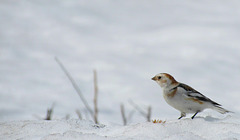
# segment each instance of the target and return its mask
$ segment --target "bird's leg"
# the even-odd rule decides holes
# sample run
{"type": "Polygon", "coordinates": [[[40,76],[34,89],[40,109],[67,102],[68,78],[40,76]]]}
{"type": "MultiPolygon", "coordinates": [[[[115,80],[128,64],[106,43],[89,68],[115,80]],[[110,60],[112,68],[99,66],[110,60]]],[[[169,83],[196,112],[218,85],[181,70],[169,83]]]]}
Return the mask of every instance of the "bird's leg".
{"type": "Polygon", "coordinates": [[[194,119],[194,118],[199,112],[198,110],[191,118],[194,119]]]}
{"type": "Polygon", "coordinates": [[[180,120],[183,116],[180,116],[178,119],[180,120]]]}
{"type": "Polygon", "coordinates": [[[181,119],[181,118],[186,116],[186,113],[182,112],[181,111],[181,116],[177,119],[181,119]]]}

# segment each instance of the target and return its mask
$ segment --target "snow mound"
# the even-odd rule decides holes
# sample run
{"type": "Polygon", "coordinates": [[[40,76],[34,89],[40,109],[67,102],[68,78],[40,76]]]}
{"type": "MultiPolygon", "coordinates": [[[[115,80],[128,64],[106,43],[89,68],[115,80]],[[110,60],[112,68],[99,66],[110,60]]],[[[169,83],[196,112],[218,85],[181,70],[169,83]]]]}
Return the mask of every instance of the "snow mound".
{"type": "Polygon", "coordinates": [[[167,140],[176,139],[184,140],[203,139],[236,139],[240,138],[240,122],[238,117],[234,116],[228,116],[223,119],[219,119],[208,116],[206,117],[197,117],[193,120],[187,118],[180,120],[168,120],[163,124],[156,124],[147,122],[128,125],[129,126],[122,126],[114,124],[102,125],[104,124],[97,125],[90,121],[82,120],[61,120],[45,121],[41,120],[31,121],[24,121],[4,122],[0,123],[0,139],[8,140],[13,139],[23,139],[60,140],[83,139],[95,139],[99,140],[106,139],[132,139],[136,140],[143,139],[169,139],[167,140]]]}

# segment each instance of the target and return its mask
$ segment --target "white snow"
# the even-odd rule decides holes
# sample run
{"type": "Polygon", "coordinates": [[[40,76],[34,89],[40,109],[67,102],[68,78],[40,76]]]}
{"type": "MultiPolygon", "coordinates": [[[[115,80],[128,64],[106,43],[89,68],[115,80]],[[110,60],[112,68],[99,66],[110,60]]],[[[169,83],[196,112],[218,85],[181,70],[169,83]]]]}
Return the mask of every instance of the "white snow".
{"type": "Polygon", "coordinates": [[[106,139],[105,136],[118,139],[131,138],[165,138],[174,139],[179,136],[184,138],[193,137],[197,139],[212,138],[218,134],[223,138],[240,138],[234,127],[239,125],[240,104],[239,100],[240,58],[240,0],[203,0],[199,1],[193,0],[150,0],[104,0],[98,1],[90,0],[0,0],[0,116],[0,130],[6,127],[14,131],[5,130],[0,132],[3,138],[41,138],[46,139],[64,137],[79,138],[77,137],[106,139]],[[179,81],[190,85],[211,99],[221,104],[227,109],[235,112],[235,118],[230,118],[210,110],[205,111],[199,114],[197,119],[193,121],[187,119],[182,121],[176,120],[180,113],[168,105],[163,99],[161,88],[150,79],[159,72],[166,72],[171,74],[179,81]],[[84,115],[86,111],[80,99],[66,76],[54,60],[56,55],[64,64],[76,81],[91,107],[93,107],[93,69],[97,69],[99,88],[99,121],[107,126],[96,130],[91,128],[92,123],[85,121],[72,121],[78,117],[74,110],[78,109],[83,113],[83,118],[87,120],[92,118],[84,115]],[[144,123],[146,119],[136,112],[128,122],[129,126],[123,127],[114,125],[122,125],[122,120],[120,112],[120,103],[124,104],[127,115],[134,109],[127,101],[132,100],[145,110],[150,105],[152,109],[152,118],[168,120],[164,127],[158,124],[144,123]],[[34,116],[45,117],[47,109],[51,107],[54,102],[53,122],[40,121],[34,116]],[[84,124],[90,129],[87,134],[78,129],[74,130],[79,124],[84,124]],[[175,129],[176,135],[170,133],[174,124],[184,129],[175,129]],[[61,120],[69,113],[71,121],[65,121],[61,120]],[[213,135],[204,132],[210,125],[213,135]],[[196,132],[198,128],[205,129],[200,134],[196,132]],[[31,125],[26,128],[20,129],[25,123],[31,125]],[[209,116],[220,120],[209,121],[209,116]],[[138,133],[149,131],[146,135],[138,133]],[[47,127],[42,132],[38,129],[47,127]],[[26,133],[32,129],[34,133],[26,133]],[[52,132],[47,130],[53,128],[52,132]]]}
{"type": "Polygon", "coordinates": [[[25,139],[58,140],[85,139],[95,139],[100,140],[105,139],[118,140],[129,139],[136,140],[145,139],[152,140],[165,139],[170,140],[174,139],[185,140],[200,140],[209,139],[213,140],[226,139],[239,139],[240,135],[239,126],[240,128],[240,123],[239,118],[228,116],[226,118],[220,119],[208,116],[203,118],[202,117],[198,117],[193,120],[192,119],[174,120],[170,120],[163,124],[157,124],[146,122],[139,123],[133,124],[126,126],[121,126],[112,124],[104,125],[97,125],[90,121],[82,120],[68,120],[38,121],[34,120],[30,121],[19,121],[0,123],[0,139],[8,140],[17,139],[25,140],[25,139]]]}

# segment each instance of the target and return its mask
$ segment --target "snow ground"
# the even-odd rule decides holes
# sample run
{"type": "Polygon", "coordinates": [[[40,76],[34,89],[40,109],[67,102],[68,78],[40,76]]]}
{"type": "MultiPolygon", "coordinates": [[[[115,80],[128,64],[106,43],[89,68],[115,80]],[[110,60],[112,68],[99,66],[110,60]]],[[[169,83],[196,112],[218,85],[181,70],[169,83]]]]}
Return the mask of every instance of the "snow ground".
{"type": "MultiPolygon", "coordinates": [[[[91,106],[93,98],[93,69],[97,69],[99,86],[99,119],[101,123],[107,123],[122,124],[120,112],[120,103],[124,103],[127,113],[134,109],[128,103],[129,98],[144,108],[151,104],[153,111],[153,118],[166,119],[176,119],[180,113],[167,105],[162,97],[160,87],[150,79],[159,72],[167,72],[173,75],[177,80],[190,85],[213,100],[221,104],[227,109],[234,111],[237,116],[240,112],[239,92],[240,66],[240,46],[240,1],[234,0],[204,0],[200,1],[156,0],[149,1],[145,0],[106,0],[100,1],[86,0],[33,0],[0,0],[0,118],[1,122],[17,120],[36,120],[35,115],[45,117],[47,109],[55,102],[54,119],[61,119],[70,114],[70,118],[77,119],[75,110],[79,109],[84,113],[84,107],[69,81],[54,60],[55,55],[63,62],[78,84],[91,106]]],[[[140,115],[135,113],[130,123],[140,123],[127,128],[153,125],[148,123],[140,124],[146,120],[140,115]]],[[[198,115],[202,117],[210,116],[214,117],[219,114],[211,111],[207,111],[198,115]]],[[[6,125],[14,125],[20,121],[6,125]]],[[[195,121],[199,123],[205,119],[195,121]]],[[[168,122],[172,125],[176,122],[168,122]]],[[[186,135],[197,135],[194,133],[186,135]]]]}
{"type": "Polygon", "coordinates": [[[193,120],[189,119],[177,120],[170,120],[163,124],[155,124],[147,122],[143,123],[132,124],[127,126],[121,126],[113,124],[103,125],[95,125],[93,122],[84,120],[66,120],[40,121],[32,120],[26,121],[22,121],[6,122],[0,123],[0,139],[8,140],[17,139],[26,140],[30,139],[39,140],[61,140],[84,139],[93,139],[100,140],[104,139],[115,140],[122,140],[126,139],[139,140],[144,139],[153,140],[157,140],[161,139],[170,140],[176,139],[181,140],[202,140],[209,139],[213,140],[234,139],[239,139],[240,135],[239,126],[240,128],[240,119],[232,116],[228,116],[222,119],[215,118],[208,116],[204,118],[198,117],[193,120]]]}

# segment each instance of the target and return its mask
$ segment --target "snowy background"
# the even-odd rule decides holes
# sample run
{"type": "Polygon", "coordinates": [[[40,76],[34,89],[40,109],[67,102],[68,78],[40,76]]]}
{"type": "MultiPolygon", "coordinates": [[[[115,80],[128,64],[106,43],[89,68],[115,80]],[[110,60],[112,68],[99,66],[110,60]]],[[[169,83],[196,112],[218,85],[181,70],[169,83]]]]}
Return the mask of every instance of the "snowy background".
{"type": "MultiPolygon", "coordinates": [[[[55,103],[53,119],[62,119],[69,113],[71,119],[78,119],[75,110],[79,109],[84,113],[84,106],[68,79],[54,59],[56,55],[64,64],[76,81],[91,106],[93,98],[93,68],[98,72],[100,123],[108,122],[122,124],[122,120],[120,112],[120,104],[124,103],[127,113],[134,109],[127,101],[131,99],[143,108],[152,105],[152,118],[174,120],[180,116],[179,112],[167,105],[162,97],[161,88],[150,78],[163,71],[171,74],[179,81],[190,85],[211,99],[223,105],[223,107],[234,112],[238,116],[240,112],[239,91],[240,79],[240,1],[236,0],[204,0],[200,1],[194,0],[189,1],[167,0],[104,0],[100,1],[88,0],[33,0],[0,0],[0,118],[1,122],[17,120],[37,120],[36,116],[45,117],[47,108],[49,108],[55,103]]],[[[213,116],[226,117],[213,111],[206,111],[199,114],[200,117],[213,116]]],[[[146,122],[144,118],[136,112],[131,122],[146,122]]]]}

